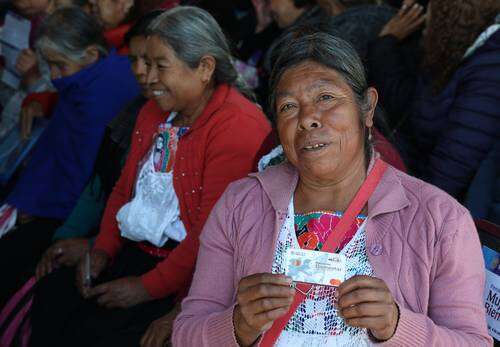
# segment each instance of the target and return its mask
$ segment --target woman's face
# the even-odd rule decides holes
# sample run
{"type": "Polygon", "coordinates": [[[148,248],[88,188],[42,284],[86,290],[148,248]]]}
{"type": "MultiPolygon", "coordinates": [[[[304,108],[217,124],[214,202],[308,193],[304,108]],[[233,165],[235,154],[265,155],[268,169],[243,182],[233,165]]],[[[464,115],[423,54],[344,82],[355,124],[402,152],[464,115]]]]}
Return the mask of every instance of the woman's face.
{"type": "Polygon", "coordinates": [[[148,72],[147,81],[151,90],[153,97],[163,111],[173,111],[183,114],[189,114],[191,109],[196,109],[207,89],[207,79],[211,78],[201,66],[193,69],[179,59],[171,48],[156,34],[147,38],[146,49],[146,63],[148,72]]]}
{"type": "MultiPolygon", "coordinates": [[[[368,112],[362,127],[360,120],[360,112],[352,90],[341,75],[334,70],[314,62],[307,61],[286,71],[282,76],[277,86],[275,108],[277,116],[277,127],[281,142],[288,160],[299,170],[301,177],[306,176],[314,180],[333,180],[342,179],[354,162],[364,159],[364,127],[372,127],[373,111],[368,112]]],[[[377,96],[376,91],[370,88],[369,93],[370,104],[375,108],[377,96]]]]}
{"type": "Polygon", "coordinates": [[[117,27],[127,18],[128,14],[134,3],[132,0],[90,0],[91,8],[92,15],[100,22],[105,29],[112,29],[117,27]]]}
{"type": "Polygon", "coordinates": [[[51,49],[47,48],[42,50],[42,54],[46,61],[49,66],[51,75],[51,79],[55,79],[69,76],[75,74],[88,65],[75,62],[69,59],[65,56],[51,49]]]}
{"type": "Polygon", "coordinates": [[[271,15],[275,21],[279,28],[284,28],[288,27],[294,23],[297,19],[305,10],[295,7],[293,0],[269,0],[269,6],[271,11],[271,15]]]}
{"type": "Polygon", "coordinates": [[[139,35],[131,38],[129,45],[129,58],[131,65],[132,71],[140,86],[142,92],[145,97],[150,98],[151,96],[151,92],[149,86],[147,82],[147,69],[145,61],[146,55],[146,36],[139,35]]]}

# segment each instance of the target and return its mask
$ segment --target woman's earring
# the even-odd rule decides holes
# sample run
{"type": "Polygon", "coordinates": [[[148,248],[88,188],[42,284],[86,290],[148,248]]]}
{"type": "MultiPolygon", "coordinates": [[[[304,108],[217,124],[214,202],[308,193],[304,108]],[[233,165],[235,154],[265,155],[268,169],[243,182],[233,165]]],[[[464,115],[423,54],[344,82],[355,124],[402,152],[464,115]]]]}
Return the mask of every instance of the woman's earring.
{"type": "Polygon", "coordinates": [[[370,141],[371,143],[372,139],[372,130],[370,127],[369,130],[368,141],[370,141]]]}

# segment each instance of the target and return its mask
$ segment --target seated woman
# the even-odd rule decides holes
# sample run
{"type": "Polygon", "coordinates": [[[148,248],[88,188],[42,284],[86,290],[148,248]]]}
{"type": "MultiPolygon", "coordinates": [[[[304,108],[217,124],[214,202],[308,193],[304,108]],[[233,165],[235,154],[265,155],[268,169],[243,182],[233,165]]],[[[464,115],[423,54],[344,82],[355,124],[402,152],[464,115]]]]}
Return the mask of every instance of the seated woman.
{"type": "Polygon", "coordinates": [[[494,0],[455,1],[453,7],[447,0],[434,0],[429,3],[428,13],[424,17],[421,7],[415,6],[403,10],[382,30],[380,38],[371,45],[368,70],[381,93],[382,103],[400,118],[396,122],[407,125],[400,130],[405,144],[403,152],[408,158],[407,163],[417,176],[439,187],[459,200],[463,199],[480,165],[498,140],[500,132],[500,17],[495,18],[500,12],[500,1],[494,0]],[[413,69],[406,61],[400,44],[411,31],[416,29],[425,19],[426,23],[423,40],[423,61],[419,70],[413,69]]]}
{"type": "Polygon", "coordinates": [[[52,117],[48,126],[37,143],[31,158],[7,199],[7,204],[22,217],[18,224],[23,223],[29,216],[30,222],[21,225],[0,239],[0,262],[12,264],[3,273],[7,284],[18,275],[19,269],[28,267],[34,257],[38,259],[50,243],[55,229],[70,214],[91,176],[94,163],[106,126],[126,104],[138,94],[138,87],[127,58],[107,51],[99,26],[93,18],[77,8],[65,8],[57,11],[49,17],[42,28],[42,33],[38,44],[41,51],[50,66],[54,85],[58,90],[60,96],[52,117]]]}
{"type": "Polygon", "coordinates": [[[198,247],[198,236],[214,204],[229,184],[252,171],[261,155],[270,149],[271,127],[258,106],[245,98],[237,89],[240,85],[224,35],[214,19],[200,8],[178,7],[163,14],[150,25],[146,49],[148,79],[154,100],[148,101],[139,114],[133,134],[130,151],[122,173],[107,203],[99,234],[87,260],[82,260],[76,272],[77,287],[74,286],[75,272],[65,267],[40,280],[33,305],[33,346],[136,346],[150,322],[169,311],[175,295],[185,294],[193,273],[198,247]]]}
{"type": "MultiPolygon", "coordinates": [[[[29,48],[22,51],[17,58],[16,63],[16,68],[23,79],[24,85],[30,87],[37,82],[41,78],[38,58],[36,52],[29,48]]],[[[47,16],[61,8],[73,6],[78,7],[88,13],[90,12],[88,0],[49,0],[46,6],[40,14],[42,16],[47,16]]],[[[31,3],[37,3],[36,1],[31,3]]]]}
{"type": "MultiPolygon", "coordinates": [[[[115,49],[119,54],[124,55],[128,54],[129,47],[126,43],[125,36],[135,21],[140,15],[135,0],[118,0],[114,1],[100,0],[93,0],[88,2],[88,6],[82,6],[81,8],[87,10],[97,20],[104,30],[103,36],[107,46],[115,49]]],[[[58,94],[49,90],[45,90],[38,92],[29,94],[25,99],[22,106],[22,110],[24,117],[29,118],[47,116],[51,114],[57,101],[58,94]]],[[[57,2],[53,0],[47,10],[47,12],[52,10],[56,6],[62,7],[66,6],[65,0],[57,2]]]]}
{"type": "Polygon", "coordinates": [[[277,120],[277,128],[288,162],[232,184],[217,203],[201,235],[197,265],[190,292],[174,325],[173,346],[248,346],[258,343],[263,346],[362,346],[380,342],[393,346],[488,346],[493,342],[488,335],[482,298],[484,285],[484,266],[478,236],[468,211],[439,189],[403,173],[383,162],[370,144],[370,136],[377,99],[377,91],[367,86],[362,63],[352,47],[344,41],[326,33],[298,34],[292,32],[279,43],[280,54],[275,64],[271,81],[271,100],[277,120]],[[323,274],[306,267],[314,264],[324,269],[323,274]]]}
{"type": "MultiPolygon", "coordinates": [[[[49,105],[52,112],[57,100],[54,92],[46,92],[54,89],[50,81],[50,70],[40,53],[33,48],[28,48],[21,51],[16,60],[16,68],[21,78],[20,88],[12,95],[4,105],[0,118],[0,143],[9,131],[13,131],[21,122],[21,135],[18,139],[19,143],[28,137],[30,128],[26,127],[23,118],[32,118],[35,116],[45,116],[49,117],[51,112],[48,111],[44,113],[42,108],[38,102],[30,104],[32,100],[37,100],[46,98],[47,102],[53,102],[49,105]]],[[[45,17],[51,14],[56,10],[60,8],[72,6],[78,7],[89,13],[89,9],[87,0],[50,0],[48,4],[40,18],[45,17]]],[[[32,24],[32,32],[38,34],[33,36],[33,41],[35,42],[40,29],[32,24]]],[[[34,5],[42,3],[37,1],[29,1],[24,3],[34,5]]]]}
{"type": "Polygon", "coordinates": [[[52,238],[53,243],[44,253],[40,260],[40,252],[24,252],[17,250],[18,260],[15,267],[4,271],[5,280],[1,290],[1,302],[33,275],[36,265],[36,277],[39,279],[60,266],[74,266],[87,251],[91,237],[96,235],[104,210],[105,204],[119,176],[125,160],[136,119],[140,110],[150,96],[150,92],[146,80],[146,68],[144,58],[146,42],[146,30],[148,25],[163,12],[158,10],[150,13],[139,20],[131,29],[127,35],[126,41],[130,48],[129,55],[132,71],[141,87],[141,93],[122,110],[108,125],[96,159],[91,179],[84,190],[71,213],[61,226],[54,233],[52,238]]]}
{"type": "MultiPolygon", "coordinates": [[[[112,1],[104,0],[91,0],[89,3],[89,11],[102,26],[104,30],[104,38],[107,46],[115,49],[119,54],[124,55],[128,54],[129,49],[126,38],[126,35],[137,19],[150,10],[152,6],[141,6],[144,2],[132,0],[116,0],[112,1]]],[[[57,93],[46,91],[29,94],[24,101],[22,107],[22,112],[29,118],[47,116],[52,112],[57,100],[57,93]]],[[[65,6],[64,2],[69,0],[61,0],[56,6],[65,6]]],[[[49,6],[48,10],[52,9],[49,6]]]]}

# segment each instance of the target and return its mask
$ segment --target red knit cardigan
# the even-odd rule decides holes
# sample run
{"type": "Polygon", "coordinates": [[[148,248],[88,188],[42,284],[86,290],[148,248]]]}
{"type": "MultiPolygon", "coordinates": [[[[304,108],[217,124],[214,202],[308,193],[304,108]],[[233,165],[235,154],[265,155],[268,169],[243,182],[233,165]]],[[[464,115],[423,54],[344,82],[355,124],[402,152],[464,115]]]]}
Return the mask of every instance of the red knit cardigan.
{"type": "MultiPolygon", "coordinates": [[[[180,209],[180,217],[187,231],[187,237],[162,261],[153,269],[141,277],[143,285],[154,298],[160,298],[183,291],[189,286],[194,268],[199,245],[198,237],[212,208],[226,188],[229,183],[244,177],[255,168],[260,157],[272,148],[271,125],[258,107],[246,99],[235,89],[226,85],[221,85],[215,91],[210,101],[190,129],[179,141],[174,164],[174,189],[179,199],[180,209]]],[[[94,248],[103,250],[112,258],[119,252],[125,241],[120,235],[116,219],[116,215],[120,208],[131,200],[140,163],[150,149],[159,124],[165,121],[168,114],[161,111],[154,101],[149,101],[140,112],[131,141],[131,148],[124,169],[107,203],[100,230],[94,248]]]]}

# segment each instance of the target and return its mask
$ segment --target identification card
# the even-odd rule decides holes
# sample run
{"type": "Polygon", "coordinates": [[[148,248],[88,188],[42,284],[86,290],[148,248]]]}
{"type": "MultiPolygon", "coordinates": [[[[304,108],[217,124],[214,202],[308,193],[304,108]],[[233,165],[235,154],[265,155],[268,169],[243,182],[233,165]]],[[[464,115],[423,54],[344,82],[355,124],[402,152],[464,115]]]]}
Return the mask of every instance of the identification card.
{"type": "Polygon", "coordinates": [[[296,282],[301,282],[321,285],[334,286],[339,286],[345,280],[346,272],[346,255],[340,254],[300,249],[288,249],[285,256],[285,275],[289,276],[296,282]]]}

